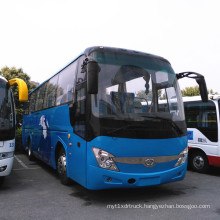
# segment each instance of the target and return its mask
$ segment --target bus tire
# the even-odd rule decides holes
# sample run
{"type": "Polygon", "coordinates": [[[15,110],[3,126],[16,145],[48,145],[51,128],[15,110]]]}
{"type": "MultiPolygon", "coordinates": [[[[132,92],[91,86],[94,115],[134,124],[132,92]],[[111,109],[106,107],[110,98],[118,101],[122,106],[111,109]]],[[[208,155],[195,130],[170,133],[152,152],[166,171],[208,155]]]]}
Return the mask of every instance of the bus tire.
{"type": "Polygon", "coordinates": [[[59,152],[59,154],[57,160],[57,171],[62,184],[67,185],[71,184],[70,183],[70,179],[67,177],[66,164],[66,154],[64,148],[61,148],[59,152]]]}
{"type": "Polygon", "coordinates": [[[190,166],[192,170],[200,173],[204,173],[208,171],[209,167],[209,163],[207,157],[203,152],[199,151],[196,151],[192,153],[189,158],[190,166]]]}
{"type": "Polygon", "coordinates": [[[4,177],[0,177],[0,187],[2,185],[4,181],[4,177]]]}
{"type": "Polygon", "coordinates": [[[28,157],[30,161],[34,161],[35,158],[34,158],[31,148],[31,141],[29,138],[28,143],[28,157]]]}

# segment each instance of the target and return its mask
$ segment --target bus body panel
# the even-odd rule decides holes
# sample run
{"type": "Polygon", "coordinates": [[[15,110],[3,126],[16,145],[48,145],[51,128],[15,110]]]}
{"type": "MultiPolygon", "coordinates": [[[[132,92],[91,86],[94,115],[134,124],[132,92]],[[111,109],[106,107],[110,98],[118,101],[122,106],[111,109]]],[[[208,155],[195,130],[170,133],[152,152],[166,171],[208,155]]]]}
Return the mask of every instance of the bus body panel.
{"type": "Polygon", "coordinates": [[[215,156],[207,155],[209,162],[209,164],[213,166],[217,166],[220,167],[220,156],[215,156]]]}
{"type": "Polygon", "coordinates": [[[23,137],[22,140],[24,149],[27,149],[29,137],[31,141],[31,148],[35,156],[43,161],[55,169],[56,169],[56,161],[55,154],[58,143],[61,143],[64,148],[66,152],[67,157],[66,161],[67,167],[67,176],[84,186],[86,185],[86,141],[81,138],[73,133],[73,129],[70,123],[69,118],[69,109],[68,105],[63,105],[58,107],[52,108],[38,112],[28,115],[24,115],[23,134],[22,132],[23,137]],[[71,135],[69,140],[68,135],[71,135]],[[80,143],[80,146],[77,145],[80,143]]]}
{"type": "Polygon", "coordinates": [[[89,165],[88,166],[87,188],[89,189],[96,190],[104,189],[119,188],[133,188],[144,187],[162,184],[177,181],[184,179],[186,171],[187,165],[187,163],[175,168],[161,172],[147,174],[149,173],[126,173],[120,172],[120,173],[113,171],[103,169],[89,165]],[[135,183],[131,184],[127,183],[131,179],[135,179],[135,183]],[[109,178],[111,178],[111,181],[109,182],[109,178]]]}
{"type": "Polygon", "coordinates": [[[51,153],[53,149],[55,149],[56,145],[60,140],[64,140],[62,144],[66,143],[65,138],[72,128],[69,122],[69,110],[68,105],[64,105],[57,108],[53,108],[45,110],[28,115],[24,115],[24,120],[22,138],[24,148],[27,149],[28,143],[28,139],[32,140],[31,141],[31,148],[35,156],[41,159],[50,165],[53,166],[52,156],[51,153]]]}
{"type": "MultiPolygon", "coordinates": [[[[11,171],[13,166],[14,156],[12,157],[0,160],[0,168],[7,166],[5,170],[1,172],[0,170],[0,176],[5,176],[9,175],[11,171]]],[[[9,152],[14,152],[15,148],[15,140],[13,139],[14,140],[2,141],[1,140],[0,147],[0,153],[9,152]]]]}
{"type": "MultiPolygon", "coordinates": [[[[187,130],[189,152],[194,149],[198,149],[205,153],[208,159],[209,165],[214,166],[220,166],[220,143],[219,139],[220,135],[219,123],[220,119],[219,114],[220,114],[218,100],[220,99],[213,100],[209,99],[209,103],[210,101],[214,104],[216,109],[217,131],[217,142],[213,142],[208,139],[205,135],[196,128],[192,128],[188,127],[187,130]]],[[[186,103],[193,102],[197,102],[195,101],[201,102],[200,98],[198,97],[188,97],[183,101],[186,103]]]]}
{"type": "Polygon", "coordinates": [[[122,138],[98,137],[88,143],[87,158],[88,169],[87,167],[87,188],[90,189],[124,188],[131,187],[141,187],[150,185],[154,185],[180,180],[184,178],[186,170],[186,163],[178,167],[174,167],[177,161],[178,160],[170,161],[172,162],[158,163],[152,167],[147,167],[142,164],[131,164],[115,163],[120,171],[113,171],[100,168],[93,153],[92,148],[96,147],[106,151],[117,157],[154,157],[163,156],[178,155],[184,150],[187,145],[187,137],[169,139],[155,140],[130,139],[122,138]],[[128,179],[135,179],[135,184],[128,184],[128,179]],[[109,183],[108,178],[112,178],[109,183]],[[144,149],[143,146],[147,146],[144,149]],[[92,178],[95,176],[97,178],[92,178]]]}
{"type": "Polygon", "coordinates": [[[218,155],[219,153],[219,149],[218,142],[212,142],[203,134],[197,129],[193,128],[187,128],[188,134],[188,143],[189,147],[194,147],[202,149],[207,155],[218,155]]]}
{"type": "Polygon", "coordinates": [[[80,184],[85,187],[86,187],[87,181],[87,174],[86,176],[87,168],[87,146],[87,142],[80,137],[73,133],[70,134],[70,139],[66,141],[71,144],[68,146],[67,155],[67,170],[69,175],[68,176],[76,182],[80,184]]]}
{"type": "MultiPolygon", "coordinates": [[[[219,142],[213,142],[209,141],[207,137],[202,134],[201,132],[196,129],[192,128],[187,128],[188,134],[193,134],[193,139],[194,140],[188,140],[189,152],[193,149],[199,149],[203,151],[207,157],[209,162],[209,165],[214,166],[220,166],[220,155],[219,151],[220,149],[219,142]],[[205,143],[203,142],[198,142],[198,138],[200,138],[206,141],[205,143]]],[[[192,139],[192,137],[191,136],[190,138],[192,139]]]]}

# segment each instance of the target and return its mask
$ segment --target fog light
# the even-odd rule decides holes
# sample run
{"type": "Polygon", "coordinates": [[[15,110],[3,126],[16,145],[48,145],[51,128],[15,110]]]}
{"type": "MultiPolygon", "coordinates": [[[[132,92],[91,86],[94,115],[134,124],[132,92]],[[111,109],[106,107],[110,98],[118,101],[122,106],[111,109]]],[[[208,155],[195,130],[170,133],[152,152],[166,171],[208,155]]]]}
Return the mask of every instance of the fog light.
{"type": "Polygon", "coordinates": [[[7,166],[7,165],[0,167],[0,172],[2,172],[6,170],[7,166]]]}
{"type": "Polygon", "coordinates": [[[108,179],[107,177],[107,182],[111,182],[112,180],[113,179],[109,177],[108,179]]]}
{"type": "Polygon", "coordinates": [[[130,184],[133,184],[137,181],[133,178],[132,178],[128,180],[129,185],[130,184]]]}

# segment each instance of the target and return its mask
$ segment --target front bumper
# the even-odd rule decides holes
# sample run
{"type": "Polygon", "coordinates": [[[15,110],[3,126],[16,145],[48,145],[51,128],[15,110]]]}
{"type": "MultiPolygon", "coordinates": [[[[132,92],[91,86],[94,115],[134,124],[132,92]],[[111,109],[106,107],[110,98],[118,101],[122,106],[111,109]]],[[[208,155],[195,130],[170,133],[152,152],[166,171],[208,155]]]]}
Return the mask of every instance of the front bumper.
{"type": "Polygon", "coordinates": [[[10,157],[12,158],[8,158],[6,159],[0,160],[0,167],[1,168],[5,168],[4,172],[3,170],[2,172],[1,169],[0,170],[0,176],[8,176],[11,172],[13,165],[14,157],[10,157]],[[6,166],[6,168],[4,167],[6,166]]]}
{"type": "Polygon", "coordinates": [[[104,169],[90,165],[88,166],[87,181],[87,188],[93,190],[107,189],[114,188],[134,188],[150,186],[162,184],[170,182],[178,181],[184,179],[187,167],[187,162],[182,165],[178,167],[165,171],[161,172],[149,173],[126,173],[113,171],[104,169]]]}

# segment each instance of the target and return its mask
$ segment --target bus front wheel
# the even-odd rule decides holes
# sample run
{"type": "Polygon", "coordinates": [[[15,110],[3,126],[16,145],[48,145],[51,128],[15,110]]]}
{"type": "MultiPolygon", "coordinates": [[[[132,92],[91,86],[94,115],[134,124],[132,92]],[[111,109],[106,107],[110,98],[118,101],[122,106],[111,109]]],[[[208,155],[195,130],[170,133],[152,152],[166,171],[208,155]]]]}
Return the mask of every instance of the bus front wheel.
{"type": "Polygon", "coordinates": [[[65,151],[62,147],[61,149],[57,160],[57,171],[59,176],[61,180],[61,183],[65,185],[69,185],[70,184],[70,180],[67,176],[66,165],[66,156],[65,151]]]}
{"type": "Polygon", "coordinates": [[[192,169],[193,170],[197,172],[203,173],[207,172],[209,168],[209,164],[208,160],[206,156],[203,152],[199,151],[196,151],[192,153],[189,158],[190,166],[192,169]]]}

